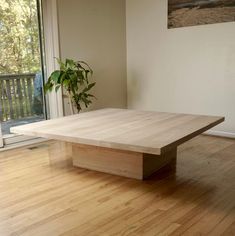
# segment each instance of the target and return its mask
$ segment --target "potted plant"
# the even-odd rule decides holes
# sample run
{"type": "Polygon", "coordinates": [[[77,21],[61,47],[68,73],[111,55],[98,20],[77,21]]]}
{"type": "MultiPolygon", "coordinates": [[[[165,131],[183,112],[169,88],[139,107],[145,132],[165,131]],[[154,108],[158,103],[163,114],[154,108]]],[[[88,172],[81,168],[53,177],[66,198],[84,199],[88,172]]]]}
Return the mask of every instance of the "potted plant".
{"type": "Polygon", "coordinates": [[[61,59],[56,59],[61,69],[53,71],[48,79],[48,80],[44,86],[45,93],[54,89],[55,89],[56,93],[61,87],[68,97],[70,106],[71,114],[75,114],[74,107],[76,107],[78,113],[81,111],[83,103],[87,108],[92,102],[91,98],[94,98],[94,95],[90,94],[90,90],[95,86],[95,82],[91,83],[89,80],[93,73],[92,69],[90,67],[86,62],[82,61],[75,61],[71,59],[66,59],[64,63],[61,59]]]}

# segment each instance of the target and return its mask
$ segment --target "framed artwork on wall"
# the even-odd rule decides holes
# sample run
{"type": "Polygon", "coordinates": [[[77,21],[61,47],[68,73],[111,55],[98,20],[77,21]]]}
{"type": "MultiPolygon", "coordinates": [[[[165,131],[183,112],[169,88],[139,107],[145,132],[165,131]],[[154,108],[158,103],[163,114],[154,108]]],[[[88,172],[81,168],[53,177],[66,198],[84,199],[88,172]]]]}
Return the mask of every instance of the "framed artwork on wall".
{"type": "Polygon", "coordinates": [[[168,28],[174,28],[192,26],[199,25],[210,24],[235,21],[235,0],[168,0],[168,28]]]}

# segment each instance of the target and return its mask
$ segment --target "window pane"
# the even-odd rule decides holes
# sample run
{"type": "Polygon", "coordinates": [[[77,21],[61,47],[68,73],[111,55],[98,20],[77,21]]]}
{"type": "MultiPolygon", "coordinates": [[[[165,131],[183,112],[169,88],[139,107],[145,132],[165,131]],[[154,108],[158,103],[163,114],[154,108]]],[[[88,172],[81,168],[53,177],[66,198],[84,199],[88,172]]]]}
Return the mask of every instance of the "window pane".
{"type": "Polygon", "coordinates": [[[3,134],[8,134],[11,126],[19,125],[33,122],[41,120],[45,118],[44,110],[43,83],[43,76],[41,71],[40,40],[38,19],[37,0],[0,0],[0,82],[0,118],[2,125],[3,134]]]}

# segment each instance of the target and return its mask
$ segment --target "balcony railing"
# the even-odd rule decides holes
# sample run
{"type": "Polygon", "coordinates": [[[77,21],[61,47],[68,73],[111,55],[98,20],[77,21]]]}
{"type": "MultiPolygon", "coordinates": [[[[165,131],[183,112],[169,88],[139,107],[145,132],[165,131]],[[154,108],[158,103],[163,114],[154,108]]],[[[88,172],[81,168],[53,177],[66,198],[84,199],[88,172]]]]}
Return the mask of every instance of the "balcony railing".
{"type": "Polygon", "coordinates": [[[14,120],[43,114],[43,107],[42,84],[42,79],[40,75],[32,74],[17,74],[13,75],[0,75],[0,121],[14,120]]]}

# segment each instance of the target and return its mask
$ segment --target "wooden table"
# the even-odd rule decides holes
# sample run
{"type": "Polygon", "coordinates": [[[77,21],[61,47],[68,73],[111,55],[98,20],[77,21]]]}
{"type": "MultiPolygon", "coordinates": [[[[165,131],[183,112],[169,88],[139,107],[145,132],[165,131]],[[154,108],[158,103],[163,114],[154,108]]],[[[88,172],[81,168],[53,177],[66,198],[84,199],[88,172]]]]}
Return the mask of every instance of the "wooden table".
{"type": "Polygon", "coordinates": [[[72,143],[73,153],[73,162],[74,166],[95,170],[118,175],[139,179],[145,179],[164,166],[175,165],[177,154],[177,146],[187,141],[213,127],[224,121],[224,117],[207,116],[197,115],[144,111],[117,109],[103,109],[101,110],[93,111],[71,116],[24,125],[11,128],[11,132],[21,134],[60,140],[72,143]]]}

